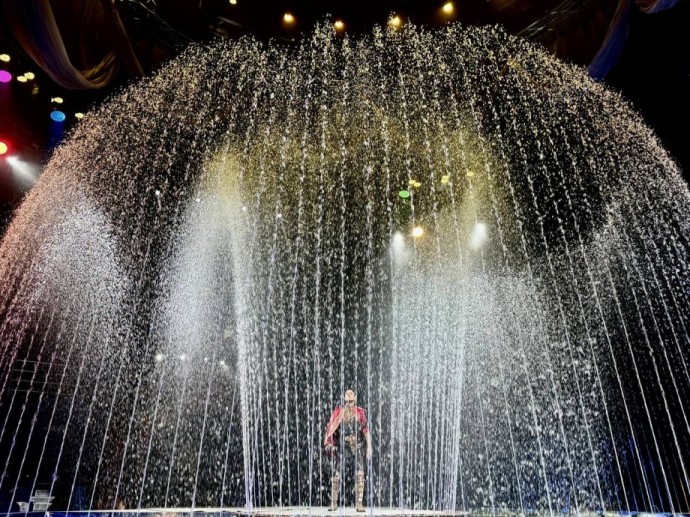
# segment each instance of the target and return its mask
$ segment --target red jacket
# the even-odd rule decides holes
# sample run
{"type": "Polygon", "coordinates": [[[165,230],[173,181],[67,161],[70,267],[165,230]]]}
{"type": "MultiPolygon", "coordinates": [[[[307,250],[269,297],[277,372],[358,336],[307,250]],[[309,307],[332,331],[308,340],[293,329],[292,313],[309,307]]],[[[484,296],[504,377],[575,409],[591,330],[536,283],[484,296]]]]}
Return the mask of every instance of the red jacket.
{"type": "MultiPolygon", "coordinates": [[[[333,412],[327,425],[324,443],[325,446],[331,445],[335,445],[333,437],[335,432],[341,424],[345,408],[342,406],[338,406],[333,412]]],[[[367,418],[365,410],[362,407],[354,406],[355,416],[361,427],[361,431],[365,435],[369,433],[367,422],[367,418]]]]}

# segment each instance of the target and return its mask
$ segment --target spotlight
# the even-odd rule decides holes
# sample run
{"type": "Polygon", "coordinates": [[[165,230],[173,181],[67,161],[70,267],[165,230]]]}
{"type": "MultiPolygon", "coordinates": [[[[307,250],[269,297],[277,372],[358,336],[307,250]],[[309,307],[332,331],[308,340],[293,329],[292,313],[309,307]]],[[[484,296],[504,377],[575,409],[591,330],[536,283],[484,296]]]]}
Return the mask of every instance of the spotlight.
{"type": "Polygon", "coordinates": [[[441,183],[444,184],[448,184],[450,179],[450,177],[449,175],[445,175],[441,177],[441,183]]]}
{"type": "Polygon", "coordinates": [[[163,360],[164,356],[162,353],[157,353],[154,358],[156,362],[161,362],[163,360]]]}
{"type": "Polygon", "coordinates": [[[388,23],[389,27],[396,29],[400,28],[402,25],[402,20],[400,16],[398,15],[393,15],[393,16],[389,18],[388,23]]]}
{"type": "Polygon", "coordinates": [[[51,102],[57,104],[61,104],[64,102],[63,98],[59,97],[53,97],[52,99],[51,97],[51,102]]]}
{"type": "Polygon", "coordinates": [[[334,23],[334,27],[336,31],[340,31],[339,32],[344,30],[345,26],[344,22],[341,20],[336,20],[334,23]]]}
{"type": "Polygon", "coordinates": [[[474,227],[470,235],[470,245],[474,250],[478,250],[488,239],[488,233],[487,226],[483,223],[477,222],[474,227]]]}
{"type": "Polygon", "coordinates": [[[401,190],[398,195],[399,195],[400,198],[405,199],[409,198],[410,196],[410,192],[407,190],[401,190]]]}
{"type": "Polygon", "coordinates": [[[185,361],[187,359],[187,355],[183,353],[183,354],[180,355],[179,358],[181,361],[185,361]]]}
{"type": "Polygon", "coordinates": [[[401,232],[397,231],[393,234],[391,244],[392,250],[396,256],[400,256],[405,250],[405,241],[404,237],[401,232]]]}
{"type": "Polygon", "coordinates": [[[66,118],[66,116],[64,112],[57,110],[51,112],[50,117],[53,121],[58,122],[64,122],[66,118]]]}
{"type": "Polygon", "coordinates": [[[27,72],[23,75],[29,80],[31,80],[35,79],[35,74],[32,72],[27,72]]]}
{"type": "Polygon", "coordinates": [[[0,54],[0,61],[5,62],[9,62],[11,59],[10,55],[6,54],[0,54]]]}
{"type": "Polygon", "coordinates": [[[0,83],[7,83],[11,81],[12,79],[12,74],[9,72],[4,70],[0,70],[0,83]]]}
{"type": "Polygon", "coordinates": [[[29,80],[23,75],[17,77],[17,81],[22,82],[20,83],[25,83],[29,80]]]}
{"type": "Polygon", "coordinates": [[[441,9],[442,9],[443,13],[447,15],[451,15],[454,11],[454,7],[453,3],[449,1],[444,4],[441,9]]]}
{"type": "Polygon", "coordinates": [[[230,5],[237,5],[237,0],[229,0],[230,5]]]}
{"type": "Polygon", "coordinates": [[[294,15],[289,12],[285,12],[283,16],[283,22],[288,25],[290,25],[294,24],[295,20],[295,19],[294,15]]]}
{"type": "Polygon", "coordinates": [[[84,117],[84,113],[78,112],[73,116],[78,119],[83,119],[84,117]]]}
{"type": "Polygon", "coordinates": [[[9,150],[9,146],[5,141],[1,141],[0,139],[0,155],[4,155],[8,153],[9,150]]]}
{"type": "Polygon", "coordinates": [[[28,162],[19,158],[16,156],[10,156],[6,159],[16,180],[24,187],[28,187],[34,184],[38,180],[39,167],[34,163],[28,162]]]}
{"type": "Polygon", "coordinates": [[[467,177],[474,177],[475,175],[473,171],[469,170],[468,170],[466,174],[467,177]]]}
{"type": "Polygon", "coordinates": [[[423,228],[419,226],[415,226],[412,231],[411,233],[412,237],[417,238],[421,237],[424,233],[424,232],[423,228]]]}

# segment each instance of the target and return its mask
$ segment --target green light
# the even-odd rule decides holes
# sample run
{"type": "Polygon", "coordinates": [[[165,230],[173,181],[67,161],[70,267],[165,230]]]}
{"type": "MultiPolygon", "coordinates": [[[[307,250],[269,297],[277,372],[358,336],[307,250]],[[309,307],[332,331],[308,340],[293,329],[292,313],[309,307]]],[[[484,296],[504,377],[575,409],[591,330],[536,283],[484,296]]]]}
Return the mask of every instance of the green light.
{"type": "Polygon", "coordinates": [[[410,196],[410,192],[406,190],[401,190],[399,193],[399,197],[405,199],[409,198],[410,196]]]}

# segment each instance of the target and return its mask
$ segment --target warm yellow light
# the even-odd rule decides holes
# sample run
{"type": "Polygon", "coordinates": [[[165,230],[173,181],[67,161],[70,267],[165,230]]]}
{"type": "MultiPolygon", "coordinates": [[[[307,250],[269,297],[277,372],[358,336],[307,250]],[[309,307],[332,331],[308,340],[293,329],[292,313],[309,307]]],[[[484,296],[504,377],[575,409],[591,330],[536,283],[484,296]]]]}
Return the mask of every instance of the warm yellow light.
{"type": "Polygon", "coordinates": [[[292,24],[295,22],[295,18],[294,15],[288,12],[286,12],[283,17],[283,21],[287,24],[292,24]]]}
{"type": "Polygon", "coordinates": [[[33,80],[35,78],[35,74],[32,72],[27,72],[23,75],[29,80],[33,80]]]}
{"type": "Polygon", "coordinates": [[[451,176],[445,175],[441,177],[441,182],[442,184],[446,184],[449,183],[450,177],[451,176]]]}
{"type": "Polygon", "coordinates": [[[5,62],[9,62],[11,59],[10,55],[6,54],[0,54],[0,61],[5,62]]]}
{"type": "Polygon", "coordinates": [[[78,112],[74,114],[77,119],[80,119],[84,118],[84,113],[78,112]]]}
{"type": "Polygon", "coordinates": [[[51,98],[51,102],[58,104],[62,104],[64,102],[62,98],[60,97],[53,97],[55,98],[51,98]]]}
{"type": "Polygon", "coordinates": [[[424,233],[423,227],[417,226],[415,227],[414,227],[411,233],[411,235],[415,238],[421,237],[424,233]]]}
{"type": "Polygon", "coordinates": [[[417,181],[416,180],[413,186],[416,188],[418,188],[422,186],[422,183],[417,181]]]}
{"type": "Polygon", "coordinates": [[[25,83],[29,80],[24,76],[22,75],[17,77],[17,81],[22,82],[20,83],[25,83]]]}
{"type": "Polygon", "coordinates": [[[470,170],[468,170],[466,174],[467,177],[474,177],[474,172],[473,172],[470,170]]]}
{"type": "Polygon", "coordinates": [[[402,25],[402,20],[400,16],[396,15],[395,15],[390,18],[389,17],[388,25],[391,27],[396,29],[401,27],[402,25]]]}
{"type": "Polygon", "coordinates": [[[237,0],[229,0],[229,2],[231,5],[235,5],[237,4],[237,0]]]}
{"type": "Polygon", "coordinates": [[[453,13],[454,9],[454,7],[453,3],[449,1],[450,2],[446,2],[442,7],[442,11],[446,14],[449,15],[453,13]]]}
{"type": "Polygon", "coordinates": [[[334,23],[334,27],[336,31],[340,31],[344,30],[345,26],[344,22],[341,20],[336,20],[334,23]]]}

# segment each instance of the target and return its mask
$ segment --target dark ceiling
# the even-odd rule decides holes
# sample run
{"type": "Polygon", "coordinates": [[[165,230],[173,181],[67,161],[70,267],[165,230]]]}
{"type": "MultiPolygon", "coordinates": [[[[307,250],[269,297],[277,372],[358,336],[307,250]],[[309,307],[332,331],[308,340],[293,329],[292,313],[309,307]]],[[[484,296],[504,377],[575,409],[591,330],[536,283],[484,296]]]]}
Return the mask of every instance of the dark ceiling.
{"type": "MultiPolygon", "coordinates": [[[[61,130],[77,122],[73,115],[103,101],[109,95],[143,75],[150,74],[192,42],[206,42],[216,37],[233,38],[248,34],[264,39],[295,41],[321,21],[343,19],[348,33],[368,31],[375,25],[383,25],[393,12],[416,24],[431,27],[450,22],[469,24],[500,24],[510,32],[536,41],[563,59],[586,66],[600,49],[620,0],[456,0],[452,16],[442,14],[442,1],[416,0],[238,0],[234,5],[228,0],[47,0],[28,3],[24,0],[5,0],[0,20],[0,53],[9,53],[13,60],[2,67],[16,76],[32,70],[37,77],[27,84],[12,83],[0,85],[0,140],[9,139],[13,152],[36,162],[45,162],[63,132],[57,130],[47,115],[57,106],[50,100],[59,95],[65,101],[59,108],[69,115],[61,130]],[[24,28],[30,32],[33,14],[28,6],[44,5],[51,9],[70,59],[81,69],[91,66],[106,52],[113,51],[117,59],[110,79],[100,88],[66,88],[38,66],[30,56],[12,13],[25,10],[24,28]],[[284,12],[291,12],[297,21],[289,27],[282,21],[284,12]]],[[[685,171],[690,171],[690,152],[687,143],[690,100],[690,2],[683,0],[674,7],[654,15],[633,9],[628,21],[629,31],[620,59],[604,81],[621,91],[654,129],[685,171]]],[[[0,233],[4,228],[28,187],[13,180],[6,163],[0,163],[0,233]]]]}

